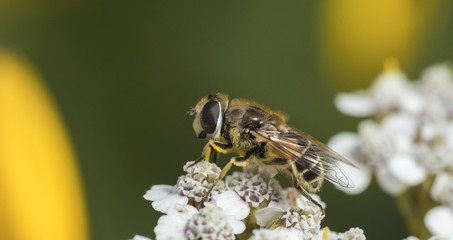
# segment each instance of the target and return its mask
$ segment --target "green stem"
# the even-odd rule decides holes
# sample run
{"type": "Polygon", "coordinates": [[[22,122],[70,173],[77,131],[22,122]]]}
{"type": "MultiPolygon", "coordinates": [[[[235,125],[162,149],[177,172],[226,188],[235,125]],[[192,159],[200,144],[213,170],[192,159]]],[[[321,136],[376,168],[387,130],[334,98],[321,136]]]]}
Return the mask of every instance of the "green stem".
{"type": "Polygon", "coordinates": [[[250,238],[254,229],[257,229],[255,213],[256,212],[256,208],[251,208],[251,211],[246,219],[244,219],[244,222],[246,226],[246,228],[244,232],[238,235],[238,238],[241,240],[245,240],[250,238]]]}
{"type": "Polygon", "coordinates": [[[396,203],[399,210],[405,221],[407,229],[410,235],[416,236],[420,239],[428,239],[431,235],[431,234],[424,224],[424,217],[429,210],[437,204],[430,198],[430,194],[429,190],[432,183],[432,179],[428,179],[428,180],[421,184],[410,188],[403,192],[403,193],[396,197],[396,203]]]}

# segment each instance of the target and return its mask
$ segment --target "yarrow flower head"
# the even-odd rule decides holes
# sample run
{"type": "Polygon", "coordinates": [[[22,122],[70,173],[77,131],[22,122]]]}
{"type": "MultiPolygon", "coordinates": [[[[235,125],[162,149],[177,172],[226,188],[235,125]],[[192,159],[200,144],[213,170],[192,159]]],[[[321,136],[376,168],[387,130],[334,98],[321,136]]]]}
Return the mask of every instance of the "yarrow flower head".
{"type": "Polygon", "coordinates": [[[437,65],[426,70],[419,80],[411,82],[397,70],[386,72],[378,78],[373,86],[369,90],[356,93],[338,95],[336,102],[338,109],[346,114],[358,116],[357,112],[367,113],[360,116],[373,115],[374,119],[368,119],[359,124],[358,133],[342,133],[332,138],[329,144],[334,149],[357,163],[362,168],[370,170],[361,172],[369,177],[357,176],[357,185],[361,185],[360,180],[365,180],[367,186],[372,172],[376,173],[376,178],[383,189],[390,194],[398,195],[408,187],[420,184],[430,175],[453,170],[453,161],[450,157],[453,153],[453,113],[451,105],[453,101],[453,76],[452,71],[446,64],[437,65]],[[362,104],[351,104],[350,99],[366,102],[362,104]],[[359,105],[369,110],[359,109],[359,105]]]}
{"type": "MultiPolygon", "coordinates": [[[[163,213],[168,213],[169,209],[178,204],[186,205],[190,201],[200,203],[203,198],[207,196],[209,191],[220,174],[220,168],[214,164],[204,161],[202,161],[194,165],[194,162],[188,162],[183,168],[187,175],[179,176],[176,186],[162,185],[155,185],[149,190],[148,190],[144,196],[145,199],[153,202],[152,205],[154,209],[163,213]]],[[[220,181],[213,189],[210,196],[214,198],[215,197],[224,190],[224,182],[220,181]]]]}
{"type": "Polygon", "coordinates": [[[235,172],[231,175],[226,177],[225,183],[227,189],[233,190],[240,196],[252,207],[256,208],[260,206],[267,205],[271,201],[280,201],[282,197],[281,195],[282,189],[278,182],[273,178],[272,178],[274,174],[269,172],[264,166],[254,165],[256,164],[252,164],[246,167],[245,167],[243,172],[235,172]]]}
{"type": "Polygon", "coordinates": [[[159,219],[158,224],[155,228],[156,240],[167,239],[234,239],[234,234],[241,234],[245,229],[245,225],[241,220],[248,216],[249,212],[248,205],[244,202],[233,192],[228,191],[221,194],[212,202],[206,202],[204,207],[199,210],[190,205],[176,205],[170,210],[168,214],[163,216],[159,219]]]}
{"type": "Polygon", "coordinates": [[[351,228],[347,231],[343,233],[338,233],[331,231],[329,231],[326,227],[323,232],[324,235],[328,237],[324,237],[324,239],[329,240],[365,240],[366,238],[362,229],[358,228],[351,228]]]}
{"type": "MultiPolygon", "coordinates": [[[[295,192],[296,190],[292,188],[285,190],[286,202],[279,203],[275,202],[271,202],[268,207],[258,210],[255,215],[257,219],[257,224],[261,226],[273,229],[278,228],[287,228],[295,230],[305,239],[312,239],[319,234],[321,221],[324,217],[321,209],[313,203],[295,192]]],[[[321,202],[318,196],[314,194],[311,195],[325,207],[325,203],[321,202]]]]}
{"type": "MultiPolygon", "coordinates": [[[[183,195],[196,202],[201,202],[201,200],[207,196],[211,188],[220,175],[220,168],[214,164],[202,160],[199,164],[193,165],[194,162],[189,162],[184,166],[184,170],[188,174],[179,177],[176,185],[179,193],[183,195]]],[[[224,190],[224,182],[220,181],[214,188],[210,194],[214,197],[224,190]]]]}
{"type": "MultiPolygon", "coordinates": [[[[349,193],[356,194],[362,192],[368,185],[373,175],[384,191],[394,196],[399,196],[398,204],[406,204],[402,209],[412,209],[407,207],[422,201],[417,212],[425,215],[425,224],[430,232],[442,238],[449,239],[453,234],[450,229],[453,224],[453,85],[453,73],[452,66],[448,64],[439,64],[426,69],[418,80],[411,81],[397,69],[386,71],[378,77],[369,89],[353,93],[344,93],[337,96],[336,101],[337,107],[342,113],[353,116],[371,116],[359,124],[358,133],[339,133],[330,140],[329,146],[355,163],[359,166],[360,171],[344,166],[358,187],[351,191],[347,189],[340,189],[349,193]],[[409,188],[420,196],[427,196],[424,200],[412,199],[414,195],[406,194],[409,188]]],[[[412,213],[407,213],[411,220],[416,218],[412,213]]],[[[423,215],[418,218],[422,219],[423,215]]]]}
{"type": "Polygon", "coordinates": [[[285,240],[293,240],[300,239],[299,236],[299,232],[293,229],[284,228],[272,229],[268,229],[262,228],[264,229],[257,229],[253,231],[253,236],[248,240],[274,240],[278,239],[285,240]]]}
{"type": "Polygon", "coordinates": [[[194,216],[188,221],[186,229],[186,235],[188,239],[193,240],[197,239],[224,240],[230,240],[235,239],[233,232],[233,228],[229,225],[226,218],[223,213],[221,209],[212,205],[208,205],[208,206],[200,210],[200,212],[194,216]]]}
{"type": "MultiPolygon", "coordinates": [[[[252,164],[246,167],[240,172],[234,172],[218,185],[214,186],[220,174],[220,169],[215,164],[203,161],[198,163],[188,162],[183,169],[187,173],[179,178],[176,185],[154,185],[143,197],[151,202],[155,210],[165,213],[159,219],[154,231],[156,235],[156,240],[180,239],[187,240],[235,239],[237,238],[244,239],[248,238],[257,240],[262,239],[324,239],[319,236],[321,221],[324,216],[323,211],[313,203],[305,198],[293,188],[283,190],[279,184],[273,177],[276,173],[263,166],[252,164]]],[[[317,195],[312,195],[312,197],[326,207],[317,195]]],[[[139,235],[133,240],[141,240],[139,235]]]]}

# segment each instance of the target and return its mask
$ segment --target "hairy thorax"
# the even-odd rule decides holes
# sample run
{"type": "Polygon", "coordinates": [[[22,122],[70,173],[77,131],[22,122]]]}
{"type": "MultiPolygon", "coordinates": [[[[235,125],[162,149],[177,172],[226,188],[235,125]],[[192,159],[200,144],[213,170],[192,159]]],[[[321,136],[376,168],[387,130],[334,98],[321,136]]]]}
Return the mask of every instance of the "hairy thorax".
{"type": "Polygon", "coordinates": [[[233,100],[226,113],[224,121],[225,121],[224,129],[226,137],[229,138],[236,152],[246,152],[259,147],[262,143],[257,141],[253,135],[249,133],[252,130],[260,129],[274,131],[278,130],[280,125],[284,125],[282,118],[275,114],[269,109],[266,107],[256,103],[244,100],[233,100]]]}

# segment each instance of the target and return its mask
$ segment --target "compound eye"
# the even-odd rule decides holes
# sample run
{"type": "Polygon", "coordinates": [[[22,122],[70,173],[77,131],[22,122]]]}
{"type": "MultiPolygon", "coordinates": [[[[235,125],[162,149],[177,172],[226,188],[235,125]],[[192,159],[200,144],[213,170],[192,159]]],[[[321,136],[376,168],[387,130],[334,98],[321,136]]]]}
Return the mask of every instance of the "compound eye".
{"type": "Polygon", "coordinates": [[[207,137],[205,132],[204,131],[200,132],[201,133],[197,136],[199,137],[197,138],[204,139],[207,137]]]}
{"type": "Polygon", "coordinates": [[[204,130],[207,134],[212,134],[217,131],[218,128],[221,121],[221,107],[219,102],[217,101],[208,101],[204,106],[201,112],[200,113],[201,121],[201,125],[204,130]]]}

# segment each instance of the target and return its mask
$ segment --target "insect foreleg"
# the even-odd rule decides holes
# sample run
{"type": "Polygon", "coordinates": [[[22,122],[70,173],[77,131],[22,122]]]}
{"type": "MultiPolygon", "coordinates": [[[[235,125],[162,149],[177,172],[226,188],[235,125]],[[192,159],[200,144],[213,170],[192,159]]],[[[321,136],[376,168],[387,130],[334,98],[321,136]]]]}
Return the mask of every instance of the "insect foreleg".
{"type": "Polygon", "coordinates": [[[214,150],[214,152],[212,154],[212,159],[213,163],[217,164],[220,153],[220,152],[214,150]]]}
{"type": "Polygon", "coordinates": [[[217,151],[215,149],[211,144],[211,141],[209,141],[203,148],[201,156],[194,162],[190,165],[189,164],[189,168],[192,167],[198,163],[203,160],[208,161],[209,161],[211,154],[213,155],[213,162],[216,164],[220,153],[217,151]]]}
{"type": "Polygon", "coordinates": [[[218,158],[218,153],[225,153],[229,152],[232,148],[232,145],[228,143],[223,143],[218,141],[210,140],[209,141],[205,146],[204,146],[201,157],[196,161],[198,162],[201,160],[209,161],[212,153],[213,157],[213,160],[216,162],[218,158]]]}

